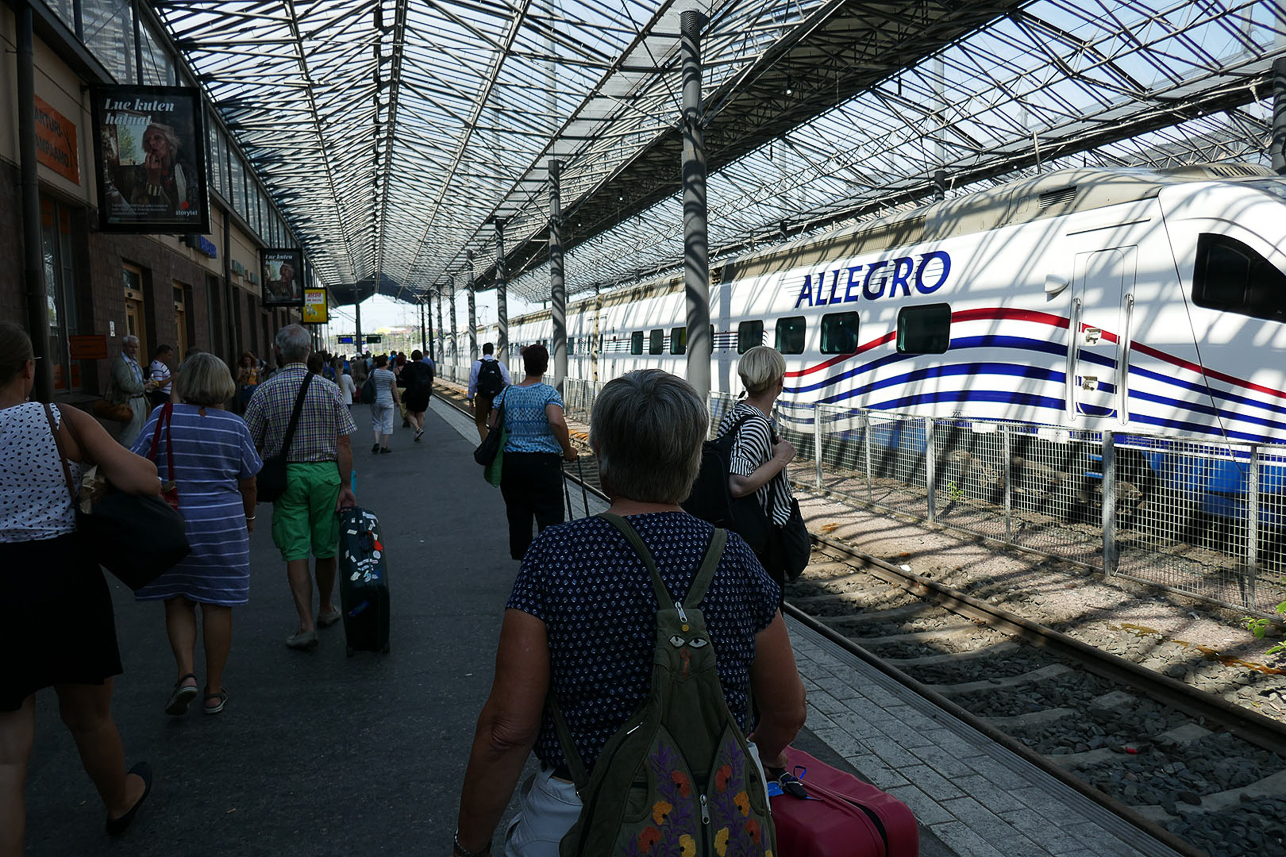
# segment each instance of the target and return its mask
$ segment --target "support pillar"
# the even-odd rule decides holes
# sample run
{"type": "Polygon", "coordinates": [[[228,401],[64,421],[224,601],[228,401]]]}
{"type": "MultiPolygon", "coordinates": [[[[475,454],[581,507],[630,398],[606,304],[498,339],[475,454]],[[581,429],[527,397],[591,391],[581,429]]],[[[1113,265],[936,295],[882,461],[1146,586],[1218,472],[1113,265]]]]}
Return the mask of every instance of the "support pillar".
{"type": "Polygon", "coordinates": [[[423,296],[420,297],[419,304],[419,308],[421,340],[421,349],[422,353],[431,355],[429,351],[427,337],[425,310],[423,296]]]}
{"type": "Polygon", "coordinates": [[[703,401],[708,402],[711,377],[712,341],[710,334],[710,301],[706,189],[707,167],[703,140],[700,43],[701,31],[707,20],[699,11],[686,10],[681,15],[682,104],[682,189],[684,229],[684,270],[687,313],[687,378],[703,401]]]}
{"type": "Polygon", "coordinates": [[[476,296],[474,290],[473,254],[471,250],[467,252],[467,304],[470,352],[470,365],[479,359],[479,348],[477,338],[476,296]]]}
{"type": "Polygon", "coordinates": [[[458,363],[458,336],[456,306],[455,275],[449,277],[449,305],[450,339],[449,357],[453,365],[458,363]]]}
{"type": "Polygon", "coordinates": [[[360,287],[355,286],[354,292],[355,302],[354,306],[355,312],[355,346],[359,355],[364,353],[362,337],[361,316],[361,300],[360,287]]]}
{"type": "Polygon", "coordinates": [[[495,353],[496,358],[508,366],[509,359],[508,350],[507,283],[507,274],[504,249],[504,220],[496,217],[495,221],[496,235],[496,280],[498,332],[495,353]]]}
{"type": "Polygon", "coordinates": [[[568,368],[566,318],[566,292],[564,276],[564,260],[561,236],[560,163],[552,159],[549,163],[550,194],[549,245],[553,359],[556,389],[563,395],[568,368]]]}
{"type": "Polygon", "coordinates": [[[1272,69],[1272,76],[1274,100],[1270,148],[1272,168],[1279,174],[1286,175],[1286,57],[1275,60],[1272,69]]]}
{"type": "Polygon", "coordinates": [[[18,12],[18,43],[17,60],[18,112],[24,280],[27,302],[28,330],[32,343],[36,374],[31,399],[49,403],[53,396],[52,369],[50,357],[48,302],[44,273],[39,184],[35,123],[34,12],[30,4],[23,4],[18,12]]]}
{"type": "Polygon", "coordinates": [[[440,286],[437,291],[437,337],[438,341],[437,346],[438,354],[435,359],[436,362],[442,362],[445,358],[445,354],[447,347],[444,334],[443,315],[443,293],[440,286]]]}
{"type": "Polygon", "coordinates": [[[422,302],[428,301],[428,306],[424,309],[429,325],[427,347],[426,352],[432,357],[435,352],[435,331],[432,326],[432,307],[431,302],[432,296],[432,292],[425,292],[421,297],[422,302]]]}

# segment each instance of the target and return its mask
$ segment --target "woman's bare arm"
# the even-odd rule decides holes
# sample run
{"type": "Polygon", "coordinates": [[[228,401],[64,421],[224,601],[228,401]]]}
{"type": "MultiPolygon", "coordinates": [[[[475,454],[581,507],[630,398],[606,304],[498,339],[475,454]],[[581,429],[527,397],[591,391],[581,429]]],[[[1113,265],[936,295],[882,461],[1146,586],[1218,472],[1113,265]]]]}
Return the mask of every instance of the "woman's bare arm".
{"type": "Polygon", "coordinates": [[[572,444],[562,408],[558,404],[550,403],[546,405],[545,413],[553,434],[563,450],[563,456],[566,461],[576,461],[578,457],[578,452],[572,444]]]}
{"type": "Polygon", "coordinates": [[[539,618],[515,609],[506,609],[503,621],[491,693],[478,719],[473,746],[465,776],[458,819],[459,842],[470,852],[480,852],[492,836],[509,802],[526,760],[538,736],[550,678],[548,645],[545,625],[539,618]]]}
{"type": "Polygon", "coordinates": [[[73,407],[60,407],[63,421],[60,427],[60,437],[69,459],[75,461],[89,460],[98,465],[111,483],[122,492],[138,495],[158,495],[161,489],[156,466],[153,462],[128,450],[115,441],[93,417],[73,407]],[[83,450],[76,442],[77,435],[85,446],[83,450]],[[75,430],[74,435],[69,429],[69,423],[75,430]]]}
{"type": "Polygon", "coordinates": [[[772,623],[756,636],[755,658],[751,668],[751,683],[754,699],[759,711],[760,719],[752,738],[756,743],[762,760],[766,766],[781,767],[785,764],[783,752],[806,721],[805,689],[799,676],[788,633],[782,615],[778,612],[772,623]]]}

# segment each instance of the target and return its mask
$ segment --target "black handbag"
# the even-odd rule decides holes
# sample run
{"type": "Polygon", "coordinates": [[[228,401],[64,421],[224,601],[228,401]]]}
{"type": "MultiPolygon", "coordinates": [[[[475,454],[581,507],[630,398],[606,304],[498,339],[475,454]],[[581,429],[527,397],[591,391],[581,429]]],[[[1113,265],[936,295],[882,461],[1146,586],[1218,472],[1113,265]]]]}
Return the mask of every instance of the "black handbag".
{"type": "MultiPolygon", "coordinates": [[[[143,496],[124,493],[109,486],[101,498],[94,501],[90,512],[82,512],[50,406],[45,404],[46,413],[59,453],[68,490],[75,510],[78,538],[93,559],[132,589],[137,590],[150,583],[191,553],[184,519],[159,496],[143,496]]],[[[67,426],[84,454],[86,448],[69,420],[67,426]]]]}
{"type": "Polygon", "coordinates": [[[497,416],[495,424],[488,432],[487,436],[475,449],[473,455],[476,462],[484,467],[491,464],[502,449],[505,431],[504,416],[504,406],[503,401],[497,411],[497,416]]]}
{"type": "Polygon", "coordinates": [[[766,559],[788,583],[797,580],[808,564],[811,556],[811,540],[801,513],[798,501],[792,497],[790,516],[786,524],[781,526],[772,526],[769,535],[766,559]]]}
{"type": "Polygon", "coordinates": [[[298,423],[308,387],[314,375],[310,372],[306,376],[295,401],[288,426],[284,435],[280,452],[276,455],[264,458],[262,467],[256,478],[256,502],[265,503],[273,502],[284,494],[287,488],[288,454],[298,423]]]}

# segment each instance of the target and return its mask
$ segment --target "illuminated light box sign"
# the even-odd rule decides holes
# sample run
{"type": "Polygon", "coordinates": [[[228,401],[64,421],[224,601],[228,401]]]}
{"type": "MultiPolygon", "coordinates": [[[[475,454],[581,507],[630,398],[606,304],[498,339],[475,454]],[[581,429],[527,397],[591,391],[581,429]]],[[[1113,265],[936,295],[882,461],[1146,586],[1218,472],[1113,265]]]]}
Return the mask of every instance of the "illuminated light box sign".
{"type": "Polygon", "coordinates": [[[286,248],[262,249],[260,255],[263,282],[262,303],[264,307],[285,306],[304,306],[303,267],[303,250],[286,248]]]}
{"type": "Polygon", "coordinates": [[[302,323],[307,324],[326,324],[328,320],[328,313],[327,294],[325,289],[313,288],[306,288],[304,292],[304,302],[302,316],[302,323]]]}
{"type": "Polygon", "coordinates": [[[210,232],[205,163],[205,139],[199,89],[186,87],[101,86],[92,88],[92,100],[100,230],[112,232],[147,234],[198,234],[210,232]]]}

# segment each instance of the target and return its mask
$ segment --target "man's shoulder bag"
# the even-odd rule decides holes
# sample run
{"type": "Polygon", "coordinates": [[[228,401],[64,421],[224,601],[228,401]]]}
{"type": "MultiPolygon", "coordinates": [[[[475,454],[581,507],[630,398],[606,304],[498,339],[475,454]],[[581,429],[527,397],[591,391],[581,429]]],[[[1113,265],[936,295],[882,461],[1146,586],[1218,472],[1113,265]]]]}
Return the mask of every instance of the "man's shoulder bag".
{"type": "Polygon", "coordinates": [[[606,513],[600,516],[620,530],[646,565],[658,601],[656,644],[649,695],[605,745],[591,771],[586,771],[555,697],[550,693],[556,729],[569,770],[583,804],[578,820],[560,842],[560,857],[598,857],[609,854],[682,854],[696,857],[768,855],[776,852],[775,831],[764,784],[744,733],[729,710],[717,672],[717,653],[708,633],[700,605],[721,558],[727,537],[726,531],[716,528],[704,559],[683,599],[672,598],[646,545],[626,520],[606,513]]]}
{"type": "Polygon", "coordinates": [[[278,454],[264,459],[263,466],[256,478],[257,501],[263,503],[273,502],[285,493],[287,482],[288,453],[295,433],[310,382],[314,376],[309,372],[305,378],[296,399],[286,431],[283,437],[282,448],[278,454]]]}

